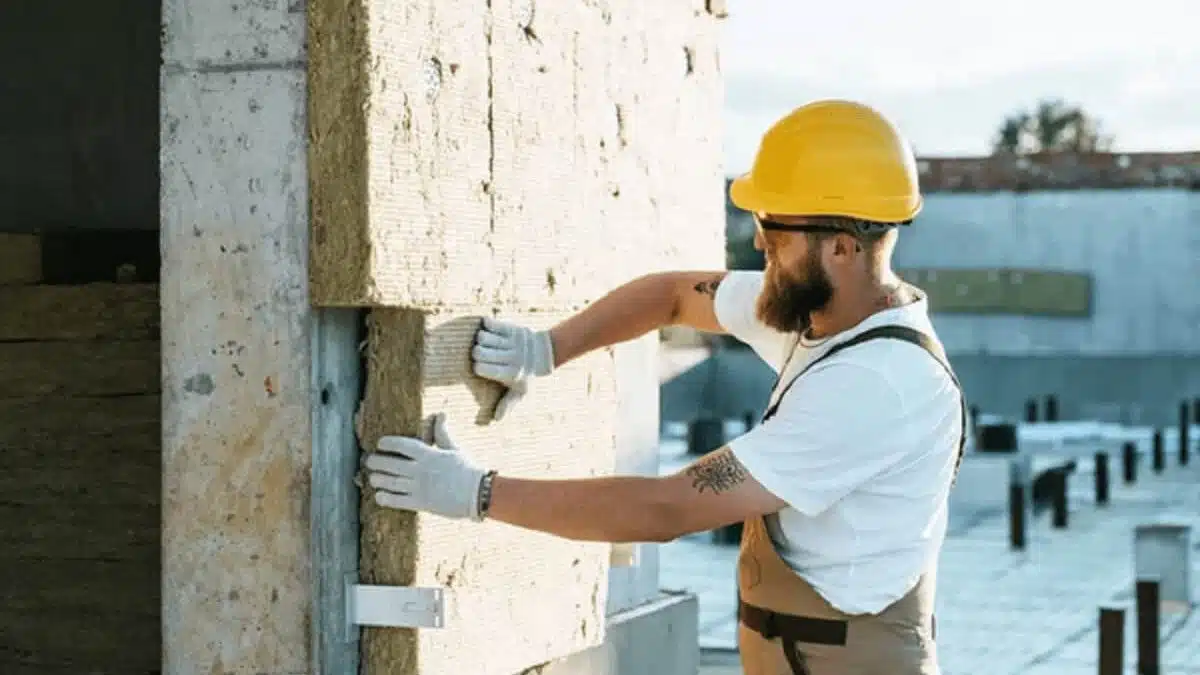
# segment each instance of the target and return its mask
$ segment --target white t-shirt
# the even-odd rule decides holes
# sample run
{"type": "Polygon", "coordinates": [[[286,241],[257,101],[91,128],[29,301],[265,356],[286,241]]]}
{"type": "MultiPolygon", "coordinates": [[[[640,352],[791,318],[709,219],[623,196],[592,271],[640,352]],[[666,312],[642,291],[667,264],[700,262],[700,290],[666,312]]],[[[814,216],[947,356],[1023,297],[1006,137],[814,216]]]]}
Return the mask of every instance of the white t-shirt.
{"type": "MultiPolygon", "coordinates": [[[[849,614],[878,613],[909,591],[925,571],[934,571],[947,526],[947,498],[957,457],[962,423],[960,393],[946,370],[919,346],[898,339],[879,338],[844,349],[813,367],[786,393],[775,416],[730,443],[731,450],[761,484],[790,505],[767,521],[780,556],[835,607],[849,614]]],[[[817,342],[799,341],[795,334],[775,331],[755,318],[755,302],[763,283],[762,271],[730,271],[715,295],[716,316],[726,331],[750,346],[777,372],[796,348],[779,390],[811,360],[860,333],[885,324],[913,327],[937,341],[925,298],[905,306],[875,313],[853,328],[817,342]]]]}

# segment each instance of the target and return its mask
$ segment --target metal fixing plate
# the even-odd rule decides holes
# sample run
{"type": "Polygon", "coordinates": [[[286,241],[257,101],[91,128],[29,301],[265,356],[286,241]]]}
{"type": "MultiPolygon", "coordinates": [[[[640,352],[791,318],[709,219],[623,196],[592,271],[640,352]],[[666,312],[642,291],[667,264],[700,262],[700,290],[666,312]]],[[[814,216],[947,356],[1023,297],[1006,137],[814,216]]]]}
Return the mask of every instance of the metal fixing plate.
{"type": "Polygon", "coordinates": [[[352,631],[360,626],[419,628],[444,628],[446,619],[447,594],[445,589],[396,586],[365,585],[356,583],[347,583],[346,592],[348,630],[352,631]]]}

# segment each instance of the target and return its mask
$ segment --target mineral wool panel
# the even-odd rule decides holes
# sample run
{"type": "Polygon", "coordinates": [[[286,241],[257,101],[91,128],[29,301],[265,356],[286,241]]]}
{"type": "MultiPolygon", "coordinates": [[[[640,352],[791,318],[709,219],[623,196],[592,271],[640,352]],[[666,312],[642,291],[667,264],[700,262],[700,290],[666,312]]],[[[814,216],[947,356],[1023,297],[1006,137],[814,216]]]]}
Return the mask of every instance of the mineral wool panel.
{"type": "MultiPolygon", "coordinates": [[[[363,583],[446,588],[452,597],[450,617],[443,629],[364,628],[363,635],[364,672],[400,675],[440,675],[446,673],[506,675],[600,644],[604,639],[610,546],[605,544],[575,542],[494,522],[476,523],[377,508],[367,487],[362,500],[361,578],[363,583]]],[[[479,317],[386,309],[371,313],[367,390],[357,423],[363,448],[371,449],[383,434],[422,434],[422,420],[437,412],[447,412],[450,432],[463,452],[480,465],[509,475],[535,478],[600,476],[611,473],[615,463],[617,418],[616,385],[613,357],[603,350],[565,366],[536,385],[511,415],[498,423],[490,418],[502,388],[470,374],[469,352],[479,317]]],[[[562,315],[528,313],[501,316],[533,327],[548,326],[562,315]]]]}
{"type": "Polygon", "coordinates": [[[430,2],[394,3],[371,0],[350,5],[320,0],[310,10],[310,178],[313,220],[311,289],[315,304],[459,309],[483,305],[557,310],[581,306],[640,273],[666,268],[724,268],[724,206],[719,117],[723,101],[716,51],[718,21],[693,2],[648,8],[630,0],[600,4],[494,0],[489,13],[476,6],[430,2]]]}
{"type": "Polygon", "coordinates": [[[493,3],[494,124],[496,163],[495,217],[497,230],[507,234],[498,253],[515,257],[510,302],[519,306],[573,307],[594,300],[624,281],[645,272],[681,267],[724,268],[724,183],[721,171],[719,116],[723,98],[715,60],[715,21],[707,16],[698,19],[684,2],[657,9],[629,0],[600,5],[499,0],[493,3]]]}
{"type": "Polygon", "coordinates": [[[500,271],[493,266],[496,235],[491,227],[490,182],[492,160],[489,123],[488,17],[485,6],[472,3],[315,0],[309,3],[310,61],[310,188],[312,196],[311,293],[314,304],[429,307],[487,302],[500,271]]]}

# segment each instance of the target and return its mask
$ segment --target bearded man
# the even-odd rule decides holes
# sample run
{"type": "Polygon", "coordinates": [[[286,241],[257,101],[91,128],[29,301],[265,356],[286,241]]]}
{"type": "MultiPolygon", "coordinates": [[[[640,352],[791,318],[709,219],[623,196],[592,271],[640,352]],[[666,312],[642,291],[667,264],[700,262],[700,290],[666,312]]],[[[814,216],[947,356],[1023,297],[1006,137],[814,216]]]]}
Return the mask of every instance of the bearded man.
{"type": "Polygon", "coordinates": [[[938,673],[933,612],[938,558],[947,525],[947,500],[962,454],[966,404],[928,316],[925,295],[896,277],[890,261],[901,228],[910,224],[922,207],[914,156],[892,123],[865,104],[836,100],[808,103],[777,122],[764,136],[751,171],[731,184],[731,200],[756,218],[755,246],[765,254],[765,271],[679,271],[648,275],[627,283],[546,332],[485,318],[472,351],[475,374],[508,385],[495,414],[501,418],[518,404],[533,380],[584,354],[674,324],[733,336],[749,345],[780,374],[760,424],[675,474],[656,477],[619,476],[570,480],[541,480],[503,476],[476,466],[452,442],[439,416],[433,445],[403,437],[386,437],[366,462],[376,501],[383,506],[479,520],[487,518],[576,540],[615,542],[661,542],[744,522],[739,567],[739,652],[749,675],[934,675],[938,673]]]}

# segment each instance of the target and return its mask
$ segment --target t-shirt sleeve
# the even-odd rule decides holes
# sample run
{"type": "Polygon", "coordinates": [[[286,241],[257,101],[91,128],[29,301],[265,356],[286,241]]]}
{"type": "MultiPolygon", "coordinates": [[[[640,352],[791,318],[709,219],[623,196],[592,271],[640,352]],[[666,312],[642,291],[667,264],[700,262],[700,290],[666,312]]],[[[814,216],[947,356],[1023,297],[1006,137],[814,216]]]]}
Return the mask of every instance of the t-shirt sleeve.
{"type": "Polygon", "coordinates": [[[814,367],[784,398],[776,415],[730,443],[731,450],[751,475],[769,491],[805,515],[815,516],[867,481],[903,459],[904,452],[888,442],[889,430],[902,413],[902,396],[882,373],[868,366],[832,360],[814,367]],[[798,390],[802,385],[806,391],[803,396],[798,390]]]}
{"type": "Polygon", "coordinates": [[[728,272],[720,284],[714,297],[714,310],[717,319],[726,332],[749,346],[774,369],[778,370],[782,365],[781,361],[789,345],[789,335],[772,329],[756,317],[756,302],[763,285],[763,272],[750,270],[736,270],[728,272]]]}

